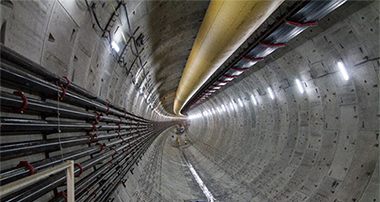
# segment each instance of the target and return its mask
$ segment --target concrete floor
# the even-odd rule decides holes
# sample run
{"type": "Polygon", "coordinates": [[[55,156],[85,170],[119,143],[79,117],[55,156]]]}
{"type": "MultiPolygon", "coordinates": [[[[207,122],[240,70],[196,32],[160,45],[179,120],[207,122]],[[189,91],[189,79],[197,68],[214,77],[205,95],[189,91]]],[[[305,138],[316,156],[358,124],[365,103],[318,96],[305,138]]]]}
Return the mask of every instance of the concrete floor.
{"type": "MultiPolygon", "coordinates": [[[[191,120],[191,126],[181,137],[190,144],[181,146],[184,155],[193,166],[210,191],[218,201],[332,201],[336,202],[361,201],[380,201],[379,192],[379,67],[379,1],[350,1],[319,21],[317,26],[308,29],[249,70],[190,112],[194,114],[235,102],[236,107],[223,112],[191,120]],[[348,81],[343,79],[336,64],[339,60],[344,62],[350,77],[348,81]],[[306,93],[300,94],[295,83],[296,77],[302,81],[306,93]],[[272,87],[276,99],[269,97],[266,87],[272,87]],[[251,94],[259,103],[254,106],[251,94]],[[239,98],[243,106],[239,106],[239,98]]],[[[134,113],[152,120],[167,120],[173,116],[173,103],[177,87],[197,33],[208,6],[208,1],[127,1],[128,14],[135,36],[144,35],[147,42],[138,48],[144,69],[135,60],[135,51],[131,45],[122,57],[125,63],[118,63],[118,57],[100,31],[83,1],[44,0],[40,1],[1,1],[1,42],[59,75],[66,76],[73,82],[102,97],[108,99],[134,113]]],[[[207,200],[187,167],[179,149],[175,147],[176,131],[172,127],[160,135],[145,154],[135,170],[127,175],[125,186],[120,185],[112,197],[117,201],[166,201],[207,200]]],[[[96,13],[102,27],[107,24],[116,2],[94,0],[96,13]]],[[[113,39],[121,46],[123,39],[120,30],[127,30],[125,20],[120,27],[117,20],[110,30],[113,39]]],[[[44,155],[31,157],[39,160],[44,155]]]]}

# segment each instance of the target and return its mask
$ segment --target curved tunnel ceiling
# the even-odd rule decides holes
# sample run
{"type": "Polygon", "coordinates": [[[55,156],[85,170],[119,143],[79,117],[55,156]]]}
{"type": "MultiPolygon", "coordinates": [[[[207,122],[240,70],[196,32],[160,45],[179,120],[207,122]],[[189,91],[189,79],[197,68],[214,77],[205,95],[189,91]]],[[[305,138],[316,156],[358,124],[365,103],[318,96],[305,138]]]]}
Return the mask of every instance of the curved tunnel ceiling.
{"type": "MultiPolygon", "coordinates": [[[[135,169],[126,175],[124,184],[120,184],[110,199],[117,201],[178,201],[207,200],[185,163],[191,163],[217,201],[379,201],[379,67],[379,1],[349,1],[319,21],[317,26],[310,28],[286,44],[285,48],[279,49],[189,112],[192,125],[180,136],[174,127],[158,136],[135,169]],[[348,71],[349,79],[344,80],[337,62],[342,62],[348,71]],[[305,92],[301,94],[294,79],[299,79],[305,92]],[[274,90],[274,100],[269,96],[268,87],[274,90]],[[182,148],[177,148],[177,136],[182,148]]],[[[111,23],[107,28],[111,37],[119,46],[119,53],[112,49],[107,37],[103,37],[92,12],[87,7],[85,1],[70,1],[56,0],[31,2],[15,1],[1,1],[1,43],[16,51],[60,76],[67,76],[69,80],[98,96],[126,108],[130,112],[151,120],[169,120],[173,115],[174,96],[193,44],[209,4],[207,1],[125,1],[132,32],[135,39],[143,35],[136,48],[132,42],[127,45],[124,54],[119,56],[124,46],[130,35],[125,10],[117,10],[120,18],[111,18],[118,1],[87,1],[93,9],[102,28],[111,23]],[[136,50],[142,54],[136,58],[136,50]]],[[[17,165],[20,158],[1,163],[1,171],[17,165]]],[[[15,142],[14,136],[1,136],[1,143],[15,142]]],[[[38,199],[47,202],[56,195],[53,191],[38,199]]],[[[43,154],[31,156],[24,160],[33,161],[46,158],[43,154]]],[[[38,139],[37,135],[31,135],[28,140],[38,139]]],[[[253,41],[252,36],[242,46],[253,41]]],[[[285,1],[284,6],[293,3],[285,1]]]]}

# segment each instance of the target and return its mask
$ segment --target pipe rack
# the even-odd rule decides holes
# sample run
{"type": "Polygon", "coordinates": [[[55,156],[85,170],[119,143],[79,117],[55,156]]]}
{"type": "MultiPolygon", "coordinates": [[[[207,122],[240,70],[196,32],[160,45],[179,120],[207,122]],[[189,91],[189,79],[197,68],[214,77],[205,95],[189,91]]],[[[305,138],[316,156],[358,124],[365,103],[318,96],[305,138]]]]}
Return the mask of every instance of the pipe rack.
{"type": "Polygon", "coordinates": [[[221,66],[219,72],[214,73],[194,95],[184,107],[181,112],[185,113],[199,104],[203,102],[206,98],[210,96],[228,83],[253,66],[258,62],[263,60],[269,55],[277,49],[285,46],[285,43],[292,39],[307,29],[308,27],[316,25],[318,20],[322,18],[345,3],[348,0],[321,1],[313,0],[311,1],[298,1],[290,8],[288,8],[286,13],[276,17],[277,20],[272,24],[267,26],[267,30],[261,33],[259,37],[255,38],[255,42],[251,44],[246,48],[240,51],[241,53],[232,59],[232,61],[227,64],[221,66]]]}
{"type": "MultiPolygon", "coordinates": [[[[133,114],[107,100],[100,98],[72,83],[66,78],[62,78],[52,73],[39,65],[1,44],[0,48],[1,56],[0,69],[2,89],[0,93],[1,110],[6,113],[1,118],[0,132],[2,137],[12,139],[9,143],[0,143],[0,154],[2,163],[21,159],[20,163],[0,171],[0,184],[3,186],[59,165],[64,161],[71,160],[75,161],[74,175],[81,178],[75,185],[76,201],[106,200],[117,186],[123,181],[126,174],[133,169],[157,136],[166,129],[180,123],[176,121],[153,121],[133,114]],[[31,140],[27,139],[23,140],[24,135],[32,135],[39,138],[31,140]],[[45,158],[35,158],[39,154],[44,154],[45,158]]],[[[2,201],[30,201],[35,200],[47,193],[55,190],[55,196],[51,201],[64,201],[67,197],[64,192],[57,193],[57,188],[64,185],[66,176],[62,171],[42,181],[15,192],[1,196],[2,201]]]]}

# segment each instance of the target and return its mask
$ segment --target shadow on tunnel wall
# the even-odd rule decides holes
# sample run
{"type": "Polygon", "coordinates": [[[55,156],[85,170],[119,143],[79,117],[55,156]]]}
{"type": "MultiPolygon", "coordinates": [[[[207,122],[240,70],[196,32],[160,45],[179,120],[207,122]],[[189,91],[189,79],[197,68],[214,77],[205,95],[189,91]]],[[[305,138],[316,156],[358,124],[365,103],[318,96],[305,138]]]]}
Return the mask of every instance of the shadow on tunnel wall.
{"type": "Polygon", "coordinates": [[[161,103],[164,110],[168,113],[173,114],[173,105],[176,91],[189,55],[207,9],[209,2],[207,1],[169,1],[165,2],[153,1],[148,1],[148,14],[149,14],[147,35],[149,39],[148,46],[152,68],[154,71],[154,78],[157,83],[162,83],[155,89],[158,94],[156,103],[161,103]]]}

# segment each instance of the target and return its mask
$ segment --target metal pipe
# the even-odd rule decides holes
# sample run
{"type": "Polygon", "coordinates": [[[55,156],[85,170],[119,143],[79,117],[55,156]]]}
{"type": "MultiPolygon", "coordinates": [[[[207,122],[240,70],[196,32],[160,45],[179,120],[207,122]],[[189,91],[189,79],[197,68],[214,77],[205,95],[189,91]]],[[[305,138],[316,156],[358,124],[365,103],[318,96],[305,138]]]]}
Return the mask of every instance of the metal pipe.
{"type": "Polygon", "coordinates": [[[49,152],[59,150],[61,147],[64,148],[71,146],[79,145],[83,144],[90,143],[92,139],[90,136],[84,136],[80,137],[58,138],[47,140],[43,140],[23,142],[19,142],[15,144],[0,144],[0,151],[1,161],[28,155],[44,152],[49,152]]]}
{"type": "MultiPolygon", "coordinates": [[[[6,81],[20,85],[28,89],[35,91],[42,92],[55,98],[56,98],[58,94],[62,95],[64,91],[59,87],[45,81],[41,79],[30,74],[24,72],[15,68],[10,65],[0,61],[0,67],[1,77],[3,81],[6,81]]],[[[108,103],[105,105],[99,104],[86,98],[84,98],[78,95],[73,94],[69,91],[65,91],[65,95],[62,101],[71,103],[81,107],[83,107],[101,112],[112,114],[117,116],[130,118],[132,120],[148,123],[150,122],[140,118],[133,117],[127,116],[127,112],[121,112],[117,110],[111,108],[110,104],[108,103]]]]}
{"type": "Polygon", "coordinates": [[[176,97],[174,103],[174,114],[181,115],[181,111],[185,105],[202,86],[207,80],[240,45],[261,25],[282,2],[284,0],[268,1],[242,1],[212,0],[210,4],[198,33],[177,90],[176,97]]]}
{"type": "MultiPolygon", "coordinates": [[[[56,81],[64,86],[68,84],[67,80],[52,73],[40,65],[31,60],[12,50],[6,46],[0,43],[0,49],[1,57],[3,61],[8,61],[17,65],[27,71],[32,72],[49,81],[56,81]]],[[[71,90],[77,94],[82,95],[89,99],[93,100],[101,104],[106,105],[108,104],[120,112],[124,113],[125,109],[113,105],[107,101],[102,99],[91,93],[79,86],[71,82],[67,90],[71,90]]],[[[125,112],[128,115],[138,120],[142,121],[149,122],[149,121],[141,117],[139,117],[129,112],[125,112]]]]}
{"type": "MultiPolygon", "coordinates": [[[[53,178],[55,177],[51,178],[55,180],[51,181],[47,181],[40,184],[35,187],[30,188],[27,193],[17,195],[10,199],[6,199],[5,201],[30,201],[35,199],[44,194],[48,191],[55,187],[56,187],[63,183],[66,177],[62,177],[58,176],[60,178],[53,178]]],[[[82,167],[84,171],[85,170],[93,166],[94,162],[92,162],[92,158],[82,163],[82,167]]],[[[113,154],[113,151],[109,151],[108,153],[101,158],[99,158],[95,159],[96,163],[102,160],[106,157],[111,157],[109,156],[113,154]]],[[[76,175],[79,171],[79,169],[76,169],[75,171],[76,175]]],[[[136,146],[133,147],[137,147],[137,144],[136,146]]]]}
{"type": "Polygon", "coordinates": [[[31,185],[41,180],[46,178],[51,175],[55,174],[68,168],[74,164],[73,161],[68,161],[60,165],[58,165],[52,168],[28,177],[22,179],[8,184],[1,187],[0,192],[0,198],[2,198],[8,195],[31,185]]]}

